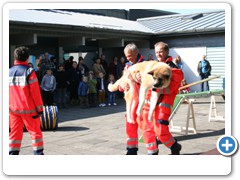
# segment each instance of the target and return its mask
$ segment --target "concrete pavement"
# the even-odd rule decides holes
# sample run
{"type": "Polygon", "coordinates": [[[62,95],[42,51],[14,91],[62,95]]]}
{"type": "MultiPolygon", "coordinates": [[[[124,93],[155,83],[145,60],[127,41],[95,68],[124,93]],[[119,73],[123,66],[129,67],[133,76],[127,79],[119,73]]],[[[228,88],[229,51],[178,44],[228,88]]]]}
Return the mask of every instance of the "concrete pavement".
{"type": "MultiPolygon", "coordinates": [[[[118,99],[118,105],[114,106],[98,107],[85,109],[81,109],[78,105],[72,105],[67,109],[59,109],[59,119],[58,130],[43,131],[44,139],[45,155],[122,155],[126,153],[125,118],[124,119],[125,109],[125,103],[123,99],[118,99]]],[[[190,154],[200,154],[210,150],[216,148],[216,143],[219,137],[225,134],[225,121],[208,122],[208,118],[210,97],[208,98],[204,98],[196,99],[193,106],[194,107],[197,130],[197,134],[191,134],[187,135],[183,132],[174,132],[173,134],[182,146],[181,154],[187,155],[190,154]]],[[[173,118],[173,122],[178,126],[185,126],[186,122],[187,110],[188,104],[182,104],[173,118]]],[[[20,155],[31,155],[32,153],[31,141],[28,132],[25,131],[20,155]]],[[[217,104],[217,113],[221,116],[225,116],[225,103],[221,96],[215,96],[217,104]]],[[[159,155],[165,155],[170,153],[170,150],[160,143],[159,148],[159,155]]],[[[139,155],[146,155],[146,149],[144,143],[139,143],[139,155]]],[[[141,136],[140,131],[138,136],[141,136]]],[[[190,121],[190,127],[192,124],[190,121]]]]}

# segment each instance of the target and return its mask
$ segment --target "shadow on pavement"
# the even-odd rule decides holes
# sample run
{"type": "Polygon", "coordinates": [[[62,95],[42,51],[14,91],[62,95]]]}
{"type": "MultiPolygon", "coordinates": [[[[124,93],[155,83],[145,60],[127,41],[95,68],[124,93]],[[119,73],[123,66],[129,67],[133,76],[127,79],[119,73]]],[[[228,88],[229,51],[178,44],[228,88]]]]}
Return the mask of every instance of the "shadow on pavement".
{"type": "Polygon", "coordinates": [[[59,127],[55,130],[58,131],[78,131],[89,130],[89,128],[85,127],[73,126],[69,126],[67,127],[59,127]]]}
{"type": "MultiPolygon", "coordinates": [[[[178,141],[182,141],[192,139],[204,138],[206,137],[215,136],[224,135],[225,133],[225,128],[222,129],[217,131],[215,131],[204,133],[192,134],[191,136],[191,134],[186,136],[186,135],[175,137],[178,141]]],[[[205,131],[209,131],[211,130],[207,130],[205,131]]]]}
{"type": "Polygon", "coordinates": [[[82,108],[78,105],[73,105],[68,107],[68,109],[60,109],[58,114],[59,114],[59,123],[72,120],[79,120],[83,119],[97,117],[112,114],[116,113],[125,112],[126,110],[125,102],[123,99],[119,99],[117,102],[117,106],[112,106],[98,107],[86,108],[82,108]]]}

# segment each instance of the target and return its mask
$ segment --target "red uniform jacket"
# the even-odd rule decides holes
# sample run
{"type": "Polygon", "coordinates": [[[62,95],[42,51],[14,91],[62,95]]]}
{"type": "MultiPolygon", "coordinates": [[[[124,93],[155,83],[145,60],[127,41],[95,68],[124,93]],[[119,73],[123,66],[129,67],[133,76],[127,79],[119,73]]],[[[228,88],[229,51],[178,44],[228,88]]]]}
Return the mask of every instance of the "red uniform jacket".
{"type": "MultiPolygon", "coordinates": [[[[173,68],[172,69],[172,76],[171,81],[168,87],[160,90],[160,96],[158,100],[158,103],[156,107],[154,117],[157,119],[164,120],[168,120],[168,119],[171,114],[171,109],[174,103],[175,98],[179,91],[178,90],[181,85],[181,82],[184,76],[182,71],[181,69],[173,68]]],[[[151,90],[149,90],[146,96],[146,100],[150,100],[151,94],[151,90]]]]}
{"type": "Polygon", "coordinates": [[[39,85],[36,74],[33,68],[29,68],[27,62],[15,61],[14,66],[9,69],[9,111],[16,114],[23,114],[32,116],[36,116],[37,115],[43,111],[43,104],[39,85]]]}

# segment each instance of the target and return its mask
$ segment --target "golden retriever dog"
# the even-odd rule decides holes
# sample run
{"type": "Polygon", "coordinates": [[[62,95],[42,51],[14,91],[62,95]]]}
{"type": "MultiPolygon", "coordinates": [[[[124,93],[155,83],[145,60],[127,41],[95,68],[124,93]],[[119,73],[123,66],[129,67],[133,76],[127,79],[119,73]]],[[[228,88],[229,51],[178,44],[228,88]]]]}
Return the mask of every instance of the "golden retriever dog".
{"type": "MultiPolygon", "coordinates": [[[[124,97],[126,102],[127,120],[130,123],[134,123],[134,119],[135,113],[137,116],[141,116],[142,111],[145,101],[145,97],[147,92],[150,88],[159,89],[165,88],[169,85],[171,78],[171,69],[166,63],[155,61],[146,61],[141,63],[138,63],[130,67],[123,73],[122,77],[113,84],[108,84],[108,90],[111,92],[117,91],[121,85],[122,86],[128,84],[130,88],[124,91],[125,96],[124,97]],[[140,72],[141,79],[140,88],[140,92],[138,92],[136,75],[140,72]],[[136,109],[137,106],[137,111],[136,109]]],[[[150,102],[150,108],[148,118],[149,121],[152,121],[152,116],[158,100],[160,94],[156,91],[152,91],[150,102]]]]}

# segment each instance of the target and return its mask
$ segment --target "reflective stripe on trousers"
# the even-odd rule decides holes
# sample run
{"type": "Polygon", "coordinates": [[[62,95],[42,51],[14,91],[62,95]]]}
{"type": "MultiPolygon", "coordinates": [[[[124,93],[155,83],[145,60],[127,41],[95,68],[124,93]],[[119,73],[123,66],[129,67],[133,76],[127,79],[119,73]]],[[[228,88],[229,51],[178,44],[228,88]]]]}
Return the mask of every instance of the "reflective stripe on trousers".
{"type": "Polygon", "coordinates": [[[138,148],[138,138],[127,138],[127,148],[138,148]]]}
{"type": "Polygon", "coordinates": [[[157,143],[155,142],[151,143],[146,144],[147,151],[149,155],[152,154],[157,153],[155,152],[159,152],[158,151],[157,143]]]}
{"type": "Polygon", "coordinates": [[[43,138],[42,133],[40,127],[40,118],[34,119],[31,118],[33,117],[26,115],[18,115],[10,112],[9,115],[9,123],[11,131],[10,130],[9,137],[9,151],[20,151],[21,143],[23,135],[23,126],[25,125],[26,128],[30,134],[30,138],[31,136],[33,150],[39,150],[43,149],[43,138]]]}

